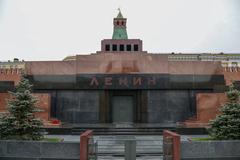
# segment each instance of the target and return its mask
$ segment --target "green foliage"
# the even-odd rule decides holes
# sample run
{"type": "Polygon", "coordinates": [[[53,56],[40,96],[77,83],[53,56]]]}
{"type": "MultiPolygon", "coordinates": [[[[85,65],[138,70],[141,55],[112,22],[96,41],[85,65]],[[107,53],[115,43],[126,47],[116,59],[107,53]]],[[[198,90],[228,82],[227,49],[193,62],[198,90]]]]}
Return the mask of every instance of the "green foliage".
{"type": "Polygon", "coordinates": [[[191,138],[192,141],[206,141],[215,140],[211,137],[202,137],[198,138],[191,138]]]}
{"type": "Polygon", "coordinates": [[[61,138],[45,138],[42,140],[49,142],[63,142],[63,139],[61,138]]]}
{"type": "Polygon", "coordinates": [[[221,140],[240,139],[240,105],[239,100],[240,92],[237,90],[232,86],[231,86],[229,91],[227,92],[227,96],[229,100],[220,110],[222,114],[216,117],[216,119],[211,121],[210,123],[211,127],[209,130],[210,136],[215,139],[221,140]]]}
{"type": "Polygon", "coordinates": [[[32,85],[30,85],[28,80],[22,77],[21,81],[19,83],[16,87],[15,91],[10,93],[12,97],[11,100],[8,101],[8,105],[7,105],[9,113],[8,113],[4,115],[0,118],[0,139],[9,139],[30,140],[41,140],[43,137],[41,130],[42,124],[41,120],[35,117],[34,113],[39,111],[35,106],[35,105],[37,101],[35,97],[31,94],[31,89],[32,85]]]}

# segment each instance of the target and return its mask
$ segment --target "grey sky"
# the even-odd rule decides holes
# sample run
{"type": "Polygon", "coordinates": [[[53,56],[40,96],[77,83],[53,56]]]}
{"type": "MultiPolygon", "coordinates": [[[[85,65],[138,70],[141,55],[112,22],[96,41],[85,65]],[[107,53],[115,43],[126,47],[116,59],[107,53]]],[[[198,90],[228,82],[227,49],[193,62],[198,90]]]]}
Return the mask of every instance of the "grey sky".
{"type": "Polygon", "coordinates": [[[113,29],[112,20],[117,14],[117,8],[121,7],[123,15],[128,19],[127,29],[129,38],[139,38],[143,40],[145,50],[152,53],[177,52],[197,53],[198,52],[216,52],[233,53],[240,52],[240,0],[0,0],[0,60],[7,60],[16,57],[27,60],[60,60],[69,55],[93,53],[100,49],[100,41],[105,38],[111,38],[113,29]]]}

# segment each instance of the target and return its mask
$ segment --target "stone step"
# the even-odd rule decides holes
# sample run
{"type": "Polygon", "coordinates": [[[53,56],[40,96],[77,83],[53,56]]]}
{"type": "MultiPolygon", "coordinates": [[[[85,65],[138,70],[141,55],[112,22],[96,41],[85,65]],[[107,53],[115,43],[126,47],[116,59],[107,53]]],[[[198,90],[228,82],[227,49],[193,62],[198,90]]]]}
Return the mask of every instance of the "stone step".
{"type": "MultiPolygon", "coordinates": [[[[104,150],[99,150],[98,153],[100,155],[124,155],[124,150],[114,150],[110,151],[104,150]]],[[[163,151],[152,150],[140,151],[142,150],[137,150],[137,155],[162,155],[163,153],[163,151]]]]}
{"type": "Polygon", "coordinates": [[[130,140],[135,140],[136,142],[136,151],[137,159],[142,160],[142,159],[147,160],[147,159],[151,160],[155,160],[156,159],[160,160],[162,159],[163,151],[163,138],[161,135],[155,136],[156,135],[152,136],[146,135],[148,136],[138,135],[113,135],[109,136],[103,135],[105,136],[94,136],[94,142],[97,142],[97,147],[98,159],[106,159],[104,160],[111,159],[115,159],[113,160],[120,159],[124,159],[125,145],[125,141],[130,140]]]}
{"type": "MultiPolygon", "coordinates": [[[[95,136],[96,135],[162,135],[163,131],[167,128],[106,128],[108,129],[100,128],[73,128],[72,130],[72,134],[74,135],[78,135],[82,133],[87,130],[93,130],[95,136]]],[[[175,131],[175,128],[168,128],[168,130],[175,131]]]]}
{"type": "Polygon", "coordinates": [[[175,128],[95,128],[87,127],[89,128],[85,127],[87,128],[72,128],[72,130],[86,130],[90,129],[95,130],[101,131],[100,130],[104,131],[113,130],[111,131],[117,130],[115,131],[121,130],[125,130],[140,131],[144,131],[159,130],[164,130],[166,129],[171,130],[175,130],[175,128]]]}
{"type": "Polygon", "coordinates": [[[188,122],[197,121],[199,119],[195,118],[191,118],[186,120],[183,122],[188,122]]]}
{"type": "MultiPolygon", "coordinates": [[[[124,160],[124,157],[122,156],[113,156],[109,155],[111,156],[105,155],[101,155],[103,156],[98,156],[98,160],[124,160]]],[[[138,156],[137,155],[136,160],[163,160],[163,156],[138,156]]]]}
{"type": "MultiPolygon", "coordinates": [[[[61,128],[44,128],[48,134],[57,135],[71,135],[71,134],[75,135],[79,135],[85,131],[90,129],[94,131],[94,135],[106,135],[110,136],[111,134],[116,135],[125,135],[128,133],[120,133],[121,129],[126,131],[128,129],[124,128],[100,128],[100,126],[98,130],[98,127],[85,127],[87,126],[79,128],[74,127],[74,128],[69,127],[61,128]],[[115,132],[110,132],[110,129],[116,129],[120,132],[118,134],[116,130],[113,131],[115,132]],[[74,130],[77,129],[79,130],[74,130]]],[[[190,122],[188,126],[183,123],[182,123],[181,127],[176,128],[172,127],[166,128],[162,127],[156,127],[154,131],[152,128],[152,130],[148,128],[149,127],[144,128],[144,133],[141,133],[142,130],[139,130],[135,132],[135,133],[131,131],[130,135],[162,135],[163,130],[166,129],[176,132],[179,134],[186,135],[191,135],[208,134],[208,133],[205,127],[198,127],[205,124],[198,125],[198,123],[193,123],[192,126],[190,122]],[[158,129],[159,129],[159,131],[155,130],[158,129]]]]}
{"type": "MultiPolygon", "coordinates": [[[[138,132],[124,131],[125,132],[121,131],[117,131],[113,132],[109,131],[105,132],[107,131],[100,132],[98,131],[94,131],[94,135],[162,135],[163,131],[146,132],[138,132]]],[[[71,133],[73,134],[71,135],[79,135],[84,132],[82,131],[75,131],[71,133]]]]}
{"type": "MultiPolygon", "coordinates": [[[[94,132],[94,135],[162,135],[163,132],[94,132]]],[[[79,135],[84,132],[72,132],[72,135],[79,135]]]]}
{"type": "MultiPolygon", "coordinates": [[[[137,149],[136,151],[136,155],[139,156],[147,156],[145,155],[151,156],[149,155],[154,156],[159,156],[163,155],[163,152],[161,148],[160,150],[154,149],[156,150],[152,149],[147,149],[143,150],[137,149]]],[[[123,156],[124,154],[124,148],[120,149],[115,149],[111,150],[107,149],[109,150],[98,149],[98,155],[104,155],[119,156],[123,156]]]]}

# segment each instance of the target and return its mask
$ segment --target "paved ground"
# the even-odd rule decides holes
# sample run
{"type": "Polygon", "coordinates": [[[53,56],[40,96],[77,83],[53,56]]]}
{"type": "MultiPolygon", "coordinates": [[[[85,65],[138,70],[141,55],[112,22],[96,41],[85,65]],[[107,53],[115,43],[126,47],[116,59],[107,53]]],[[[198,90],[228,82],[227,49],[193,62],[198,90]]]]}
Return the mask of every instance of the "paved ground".
{"type": "MultiPolygon", "coordinates": [[[[144,156],[140,157],[137,157],[136,160],[163,160],[163,157],[161,156],[144,156]]],[[[125,160],[124,157],[120,157],[106,156],[100,156],[99,155],[98,160],[125,160]]]]}
{"type": "MultiPolygon", "coordinates": [[[[140,135],[132,136],[121,135],[119,136],[114,135],[112,136],[94,136],[94,141],[98,143],[97,144],[98,160],[124,160],[124,153],[125,141],[128,140],[136,140],[136,144],[137,160],[161,160],[163,159],[162,155],[163,151],[162,143],[163,137],[161,136],[152,136],[154,135],[146,136],[138,136],[140,135]]],[[[54,137],[62,138],[67,142],[79,142],[80,140],[80,136],[74,135],[48,135],[45,137],[49,137],[56,138],[54,137]]],[[[207,135],[182,135],[181,138],[182,141],[185,141],[192,137],[207,137],[207,135]]]]}

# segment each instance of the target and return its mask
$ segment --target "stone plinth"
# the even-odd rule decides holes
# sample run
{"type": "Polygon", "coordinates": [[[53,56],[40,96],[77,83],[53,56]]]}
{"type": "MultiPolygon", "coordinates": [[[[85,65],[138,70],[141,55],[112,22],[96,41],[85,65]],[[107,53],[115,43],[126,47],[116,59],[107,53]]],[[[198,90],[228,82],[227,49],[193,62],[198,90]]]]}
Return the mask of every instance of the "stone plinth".
{"type": "Polygon", "coordinates": [[[227,102],[227,98],[225,94],[226,93],[199,93],[196,95],[197,105],[197,116],[183,122],[183,125],[186,127],[204,127],[208,126],[209,121],[216,118],[217,115],[221,113],[220,112],[219,109],[227,102]]]}

